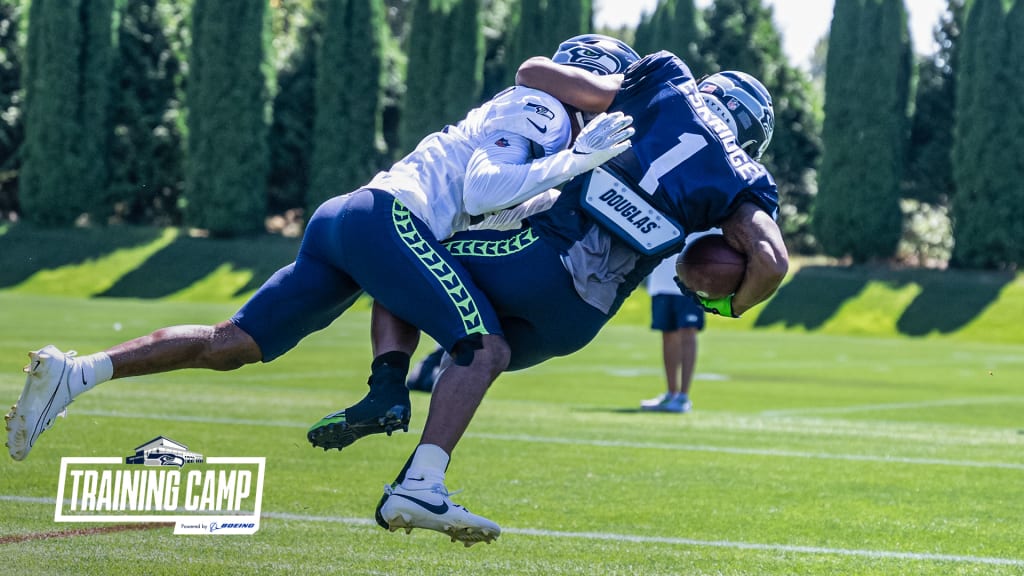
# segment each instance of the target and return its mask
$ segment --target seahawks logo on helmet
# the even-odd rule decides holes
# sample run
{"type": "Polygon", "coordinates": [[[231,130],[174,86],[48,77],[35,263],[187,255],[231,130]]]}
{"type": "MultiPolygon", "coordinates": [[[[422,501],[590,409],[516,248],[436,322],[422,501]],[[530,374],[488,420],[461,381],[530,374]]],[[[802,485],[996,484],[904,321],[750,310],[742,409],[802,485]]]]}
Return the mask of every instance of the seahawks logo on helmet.
{"type": "Polygon", "coordinates": [[[616,57],[609,53],[603,53],[586,46],[575,46],[566,51],[568,57],[564,63],[589,70],[599,75],[608,75],[617,73],[626,68],[616,57]]]}
{"type": "Polygon", "coordinates": [[[554,62],[584,69],[598,75],[606,75],[622,73],[632,64],[640,59],[639,55],[630,47],[622,41],[611,37],[598,34],[586,34],[571,38],[561,43],[557,51],[552,58],[554,62]]]}

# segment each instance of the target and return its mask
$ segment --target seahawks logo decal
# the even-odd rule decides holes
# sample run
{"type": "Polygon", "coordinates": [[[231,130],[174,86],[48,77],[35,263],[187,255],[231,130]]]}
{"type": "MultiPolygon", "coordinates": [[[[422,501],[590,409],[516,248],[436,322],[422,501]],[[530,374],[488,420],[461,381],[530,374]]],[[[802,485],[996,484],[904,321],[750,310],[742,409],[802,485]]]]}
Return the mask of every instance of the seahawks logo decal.
{"type": "Polygon", "coordinates": [[[594,73],[602,75],[619,73],[627,67],[617,58],[611,54],[596,51],[586,46],[574,46],[568,50],[569,57],[568,62],[587,69],[594,73]]]}
{"type": "Polygon", "coordinates": [[[531,111],[548,119],[552,121],[555,117],[555,113],[547,107],[543,105],[534,103],[527,102],[524,107],[524,110],[531,111]]]}

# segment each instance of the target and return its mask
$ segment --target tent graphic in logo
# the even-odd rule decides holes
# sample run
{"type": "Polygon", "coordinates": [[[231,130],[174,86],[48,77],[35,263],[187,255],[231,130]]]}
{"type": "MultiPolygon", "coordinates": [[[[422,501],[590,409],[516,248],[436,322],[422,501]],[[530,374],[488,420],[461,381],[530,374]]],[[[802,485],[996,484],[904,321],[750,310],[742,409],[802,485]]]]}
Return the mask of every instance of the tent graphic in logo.
{"type": "Polygon", "coordinates": [[[204,463],[204,458],[202,454],[189,451],[188,447],[163,436],[159,436],[146,443],[135,448],[135,455],[126,457],[125,464],[140,464],[148,466],[175,466],[180,468],[187,463],[204,463]]]}

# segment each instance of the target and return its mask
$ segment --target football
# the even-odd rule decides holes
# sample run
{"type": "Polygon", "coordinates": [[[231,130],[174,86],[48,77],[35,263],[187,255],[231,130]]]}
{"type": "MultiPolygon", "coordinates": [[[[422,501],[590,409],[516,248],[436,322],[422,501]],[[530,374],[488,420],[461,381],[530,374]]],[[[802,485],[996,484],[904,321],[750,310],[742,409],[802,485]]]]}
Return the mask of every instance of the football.
{"type": "Polygon", "coordinates": [[[734,293],[742,281],[746,268],[746,257],[731,247],[721,234],[708,234],[689,241],[676,261],[676,273],[680,281],[688,288],[702,297],[710,299],[718,299],[734,293]]]}

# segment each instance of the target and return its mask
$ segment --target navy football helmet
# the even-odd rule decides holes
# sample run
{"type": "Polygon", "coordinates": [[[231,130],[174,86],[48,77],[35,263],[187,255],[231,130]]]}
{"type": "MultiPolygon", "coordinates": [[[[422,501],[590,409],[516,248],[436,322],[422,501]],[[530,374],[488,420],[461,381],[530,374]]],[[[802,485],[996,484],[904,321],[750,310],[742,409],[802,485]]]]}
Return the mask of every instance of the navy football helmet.
{"type": "Polygon", "coordinates": [[[771,141],[774,129],[775,119],[771,95],[762,83],[751,75],[737,71],[724,71],[703,78],[699,83],[698,87],[707,106],[729,126],[736,138],[737,144],[755,160],[759,160],[771,141]]]}
{"type": "Polygon", "coordinates": [[[570,38],[561,43],[552,59],[556,63],[569,65],[587,70],[599,75],[619,74],[624,72],[631,64],[639,60],[640,56],[627,44],[617,39],[608,36],[597,34],[585,34],[570,38]]]}

